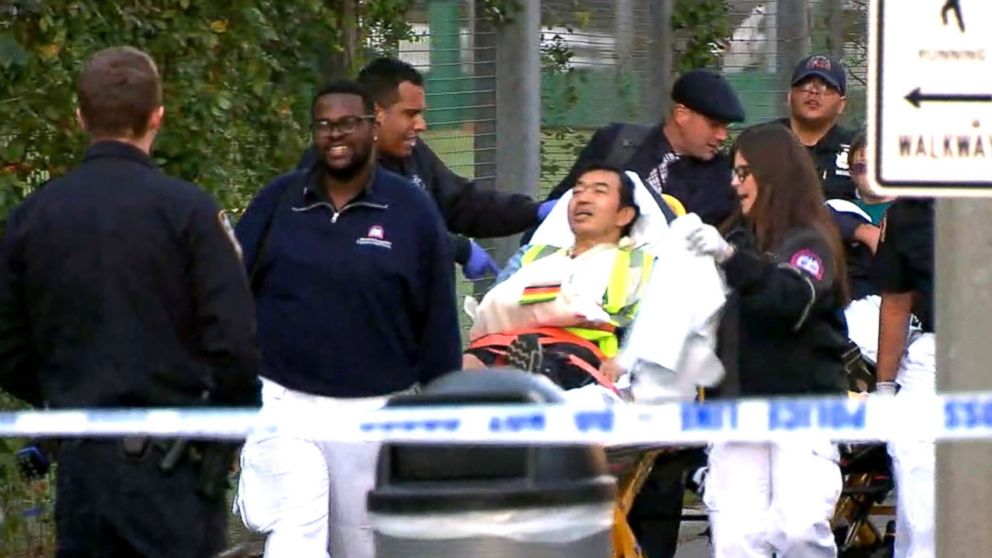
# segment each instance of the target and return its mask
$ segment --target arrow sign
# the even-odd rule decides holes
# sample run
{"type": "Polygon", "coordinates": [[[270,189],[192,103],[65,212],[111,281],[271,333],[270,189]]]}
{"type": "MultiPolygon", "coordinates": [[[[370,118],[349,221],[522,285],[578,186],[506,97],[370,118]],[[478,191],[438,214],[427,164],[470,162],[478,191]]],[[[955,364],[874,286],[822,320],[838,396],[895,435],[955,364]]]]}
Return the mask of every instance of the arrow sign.
{"type": "Polygon", "coordinates": [[[992,102],[992,94],[924,94],[918,86],[907,95],[904,98],[915,107],[919,108],[922,102],[992,102]]]}

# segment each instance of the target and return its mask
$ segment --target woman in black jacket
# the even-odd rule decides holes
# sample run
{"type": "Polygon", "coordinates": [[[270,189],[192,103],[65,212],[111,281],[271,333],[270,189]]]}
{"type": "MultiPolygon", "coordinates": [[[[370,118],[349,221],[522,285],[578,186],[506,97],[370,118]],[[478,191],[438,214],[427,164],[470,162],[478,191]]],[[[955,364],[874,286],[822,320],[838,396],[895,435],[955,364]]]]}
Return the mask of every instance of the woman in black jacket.
{"type": "MultiPolygon", "coordinates": [[[[773,123],[747,129],[737,140],[733,155],[733,185],[740,202],[740,217],[726,240],[716,228],[701,224],[690,227],[686,235],[689,246],[698,253],[713,256],[723,269],[732,292],[725,317],[724,361],[729,374],[720,395],[733,397],[841,394],[845,392],[842,356],[847,331],[841,314],[849,296],[841,242],[827,210],[813,163],[803,146],[788,128],[773,123]]],[[[710,512],[715,557],[754,557],[805,558],[835,557],[837,552],[829,523],[842,486],[836,448],[827,437],[803,436],[785,443],[722,443],[711,446],[705,500],[710,512]]]]}

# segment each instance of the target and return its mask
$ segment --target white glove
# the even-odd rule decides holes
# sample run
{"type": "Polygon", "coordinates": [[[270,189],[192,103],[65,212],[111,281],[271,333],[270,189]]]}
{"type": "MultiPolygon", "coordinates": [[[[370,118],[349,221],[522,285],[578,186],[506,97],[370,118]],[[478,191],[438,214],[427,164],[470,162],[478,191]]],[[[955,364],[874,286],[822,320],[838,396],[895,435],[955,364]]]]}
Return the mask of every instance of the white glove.
{"type": "Polygon", "coordinates": [[[710,225],[701,224],[701,226],[687,235],[687,245],[689,249],[699,255],[705,255],[712,256],[717,263],[721,264],[730,258],[734,253],[734,249],[732,245],[727,242],[716,228],[710,225]]]}
{"type": "Polygon", "coordinates": [[[880,396],[894,396],[896,393],[896,383],[889,381],[881,381],[876,383],[876,388],[874,394],[880,396]]]}

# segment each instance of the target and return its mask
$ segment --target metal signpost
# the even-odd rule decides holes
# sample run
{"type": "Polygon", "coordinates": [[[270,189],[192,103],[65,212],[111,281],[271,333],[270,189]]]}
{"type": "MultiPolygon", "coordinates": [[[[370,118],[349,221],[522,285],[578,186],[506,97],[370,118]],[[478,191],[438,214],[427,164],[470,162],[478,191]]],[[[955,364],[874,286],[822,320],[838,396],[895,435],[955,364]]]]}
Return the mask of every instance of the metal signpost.
{"type": "MultiPolygon", "coordinates": [[[[880,194],[952,198],[938,200],[936,215],[937,378],[939,392],[992,389],[992,201],[983,198],[992,197],[992,0],[871,0],[869,25],[868,150],[869,180],[880,194]]],[[[992,545],[992,443],[982,442],[939,444],[937,451],[937,557],[988,556],[992,545]]]]}

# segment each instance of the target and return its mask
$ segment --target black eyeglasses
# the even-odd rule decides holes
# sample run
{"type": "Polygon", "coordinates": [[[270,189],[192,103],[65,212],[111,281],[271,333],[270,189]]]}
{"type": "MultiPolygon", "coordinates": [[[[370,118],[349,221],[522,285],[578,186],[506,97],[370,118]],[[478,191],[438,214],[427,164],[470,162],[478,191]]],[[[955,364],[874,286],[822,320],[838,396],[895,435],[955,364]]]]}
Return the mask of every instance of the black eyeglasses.
{"type": "Polygon", "coordinates": [[[751,176],[752,172],[749,165],[741,165],[732,168],[732,171],[736,176],[740,182],[744,182],[747,178],[751,176]]]}
{"type": "Polygon", "coordinates": [[[374,115],[361,115],[359,116],[348,116],[336,120],[322,119],[315,120],[312,124],[313,131],[319,135],[329,135],[335,131],[342,134],[349,134],[355,132],[363,121],[371,121],[375,119],[374,115]]]}
{"type": "Polygon", "coordinates": [[[865,162],[858,162],[852,164],[850,169],[852,175],[858,175],[858,176],[866,174],[867,166],[865,162]]]}

